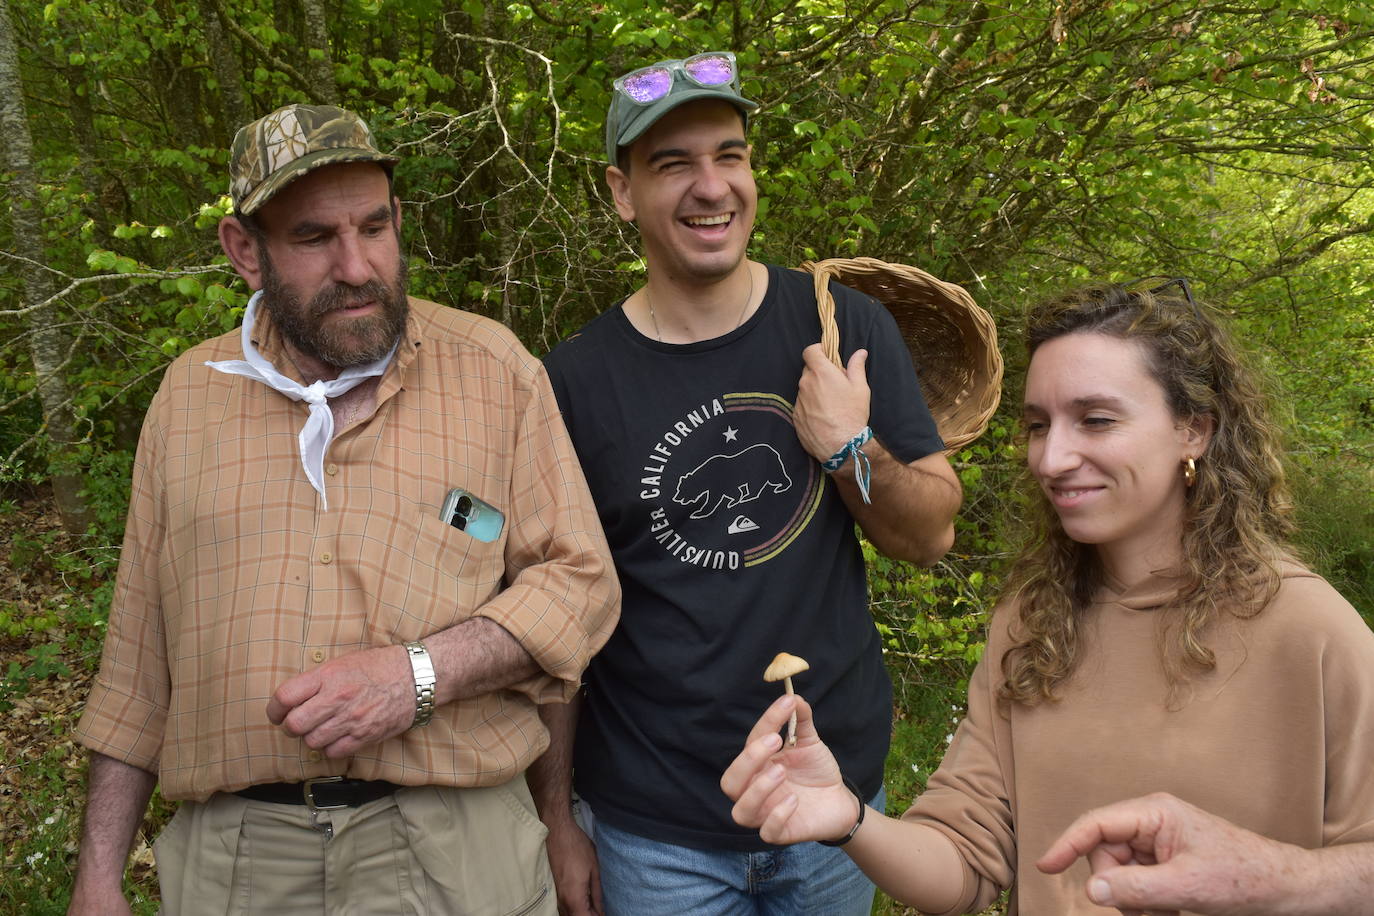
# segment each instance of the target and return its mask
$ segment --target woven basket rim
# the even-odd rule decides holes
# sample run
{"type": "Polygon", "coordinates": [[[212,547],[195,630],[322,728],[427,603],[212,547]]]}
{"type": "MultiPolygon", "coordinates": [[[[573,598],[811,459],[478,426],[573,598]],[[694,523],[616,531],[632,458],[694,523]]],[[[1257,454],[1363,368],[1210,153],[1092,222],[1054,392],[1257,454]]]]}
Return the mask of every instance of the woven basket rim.
{"type": "Polygon", "coordinates": [[[834,318],[834,302],[829,290],[830,279],[847,286],[862,286],[864,279],[880,278],[886,285],[924,291],[924,299],[915,300],[881,296],[859,289],[882,302],[891,313],[899,303],[903,312],[919,311],[923,318],[941,323],[963,349],[953,357],[962,370],[952,373],[947,354],[933,354],[926,339],[916,337],[903,327],[904,340],[910,350],[947,453],[951,454],[977,439],[984,432],[1000,401],[1003,361],[998,347],[995,321],[962,286],[940,279],[917,267],[864,257],[827,259],[803,262],[799,269],[813,274],[826,356],[839,365],[839,337],[834,318]]]}

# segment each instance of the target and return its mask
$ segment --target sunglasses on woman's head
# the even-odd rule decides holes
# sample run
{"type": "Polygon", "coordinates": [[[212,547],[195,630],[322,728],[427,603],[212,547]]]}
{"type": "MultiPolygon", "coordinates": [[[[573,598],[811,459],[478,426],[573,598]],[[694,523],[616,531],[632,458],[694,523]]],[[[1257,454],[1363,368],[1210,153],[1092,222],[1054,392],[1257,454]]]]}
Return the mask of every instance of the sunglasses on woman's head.
{"type": "Polygon", "coordinates": [[[1166,281],[1147,290],[1151,296],[1163,293],[1171,286],[1178,286],[1184,298],[1191,307],[1195,315],[1201,318],[1201,312],[1193,296],[1189,280],[1185,277],[1172,277],[1165,275],[1148,275],[1125,285],[1129,288],[1141,285],[1148,280],[1162,280],[1166,281]]]}
{"type": "Polygon", "coordinates": [[[707,52],[683,59],[667,61],[638,69],[616,79],[613,83],[614,89],[631,101],[644,106],[665,98],[672,89],[675,73],[680,72],[691,82],[701,87],[712,88],[734,83],[738,77],[734,54],[730,52],[707,52]]]}

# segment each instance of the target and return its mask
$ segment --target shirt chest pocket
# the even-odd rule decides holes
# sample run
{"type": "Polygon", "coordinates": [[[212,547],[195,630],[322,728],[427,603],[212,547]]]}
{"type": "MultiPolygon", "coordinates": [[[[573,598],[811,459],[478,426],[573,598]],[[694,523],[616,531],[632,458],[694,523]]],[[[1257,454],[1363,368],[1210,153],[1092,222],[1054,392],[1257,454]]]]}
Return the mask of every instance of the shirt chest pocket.
{"type": "Polygon", "coordinates": [[[471,617],[475,610],[495,596],[503,585],[505,540],[504,532],[493,541],[483,541],[441,520],[433,508],[419,505],[403,515],[396,543],[387,550],[388,560],[379,580],[380,612],[375,627],[388,631],[392,642],[417,639],[471,617]]]}

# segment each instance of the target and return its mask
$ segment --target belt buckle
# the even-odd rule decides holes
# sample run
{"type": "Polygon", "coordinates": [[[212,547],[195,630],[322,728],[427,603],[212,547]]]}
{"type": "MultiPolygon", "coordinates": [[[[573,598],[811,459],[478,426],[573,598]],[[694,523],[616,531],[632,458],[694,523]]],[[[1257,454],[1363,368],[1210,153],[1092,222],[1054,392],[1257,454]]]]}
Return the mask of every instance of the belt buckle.
{"type": "Polygon", "coordinates": [[[317,784],[334,783],[342,782],[344,777],[336,775],[336,776],[310,778],[303,782],[303,795],[305,803],[311,812],[347,808],[348,804],[318,805],[315,800],[313,792],[314,788],[317,784]]]}

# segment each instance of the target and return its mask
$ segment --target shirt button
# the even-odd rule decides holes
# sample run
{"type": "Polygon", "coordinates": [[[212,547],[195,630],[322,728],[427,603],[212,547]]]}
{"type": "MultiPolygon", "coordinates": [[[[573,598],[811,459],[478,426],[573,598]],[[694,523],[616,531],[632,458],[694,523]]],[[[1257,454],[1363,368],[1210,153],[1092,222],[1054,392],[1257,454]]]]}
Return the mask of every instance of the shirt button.
{"type": "Polygon", "coordinates": [[[322,758],[322,754],[317,750],[310,750],[307,755],[307,760],[312,763],[319,762],[322,758]]]}
{"type": "Polygon", "coordinates": [[[331,462],[325,469],[327,474],[331,476],[336,476],[338,472],[338,468],[337,464],[331,462]]]}
{"type": "Polygon", "coordinates": [[[331,553],[327,551],[320,553],[319,559],[322,564],[330,564],[333,558],[331,553]]]}
{"type": "Polygon", "coordinates": [[[316,649],[312,651],[311,656],[314,662],[319,663],[324,661],[325,657],[325,652],[321,649],[316,649]]]}

